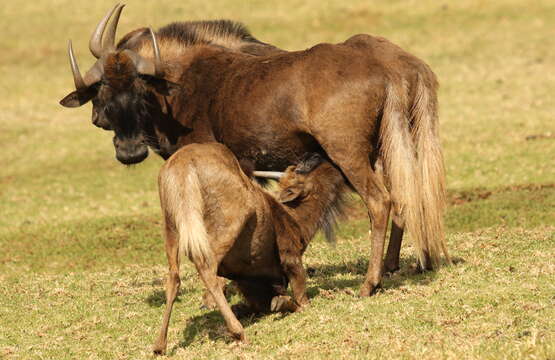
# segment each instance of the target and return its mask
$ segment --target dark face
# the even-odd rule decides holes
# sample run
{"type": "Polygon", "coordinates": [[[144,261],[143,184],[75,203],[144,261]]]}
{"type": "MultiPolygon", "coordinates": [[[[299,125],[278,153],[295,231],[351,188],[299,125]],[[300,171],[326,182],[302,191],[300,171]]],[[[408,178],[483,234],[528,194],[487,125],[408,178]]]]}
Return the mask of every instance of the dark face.
{"type": "Polygon", "coordinates": [[[165,74],[155,33],[150,29],[139,29],[125,36],[122,43],[116,45],[115,38],[118,21],[124,5],[116,4],[98,24],[90,38],[89,45],[90,52],[97,60],[84,76],[80,72],[71,42],[68,43],[68,52],[72,74],[76,90],[64,97],[59,103],[66,107],[79,107],[92,100],[93,104],[92,119],[93,124],[106,130],[114,131],[113,143],[116,151],[116,158],[123,164],[133,164],[143,161],[148,155],[148,148],[144,141],[153,139],[152,131],[145,131],[145,120],[148,116],[147,103],[154,96],[145,99],[147,84],[156,91],[161,88],[165,95],[169,95],[169,88],[180,89],[177,85],[165,80],[165,74]],[[137,46],[139,37],[146,36],[150,35],[154,59],[146,58],[122,44],[129,42],[137,46]],[[108,24],[113,15],[114,19],[108,24]]]}
{"type": "Polygon", "coordinates": [[[138,72],[137,63],[143,68],[147,67],[135,54],[125,51],[110,53],[97,62],[93,70],[102,72],[91,85],[82,85],[59,102],[65,107],[78,107],[92,100],[93,105],[92,114],[92,121],[95,126],[114,132],[113,144],[115,148],[117,160],[126,165],[135,164],[144,160],[148,155],[148,145],[152,146],[157,152],[161,153],[161,145],[155,133],[152,116],[158,116],[160,111],[157,96],[171,96],[179,90],[179,86],[168,81],[159,75],[155,76],[138,72]]]}
{"type": "Polygon", "coordinates": [[[130,89],[122,90],[117,91],[108,85],[104,84],[99,87],[98,95],[93,99],[93,113],[92,120],[95,125],[104,129],[114,131],[113,143],[115,148],[117,160],[126,165],[136,164],[144,160],[148,155],[148,148],[144,141],[143,128],[148,115],[144,94],[136,84],[131,84],[130,89]]]}

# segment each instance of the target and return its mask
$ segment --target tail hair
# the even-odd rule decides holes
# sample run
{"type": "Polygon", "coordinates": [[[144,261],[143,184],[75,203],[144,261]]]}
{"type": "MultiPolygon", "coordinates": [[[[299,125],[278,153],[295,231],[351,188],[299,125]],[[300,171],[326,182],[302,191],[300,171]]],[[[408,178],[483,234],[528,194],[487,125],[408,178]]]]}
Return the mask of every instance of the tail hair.
{"type": "Polygon", "coordinates": [[[439,135],[439,124],[436,94],[429,89],[438,87],[434,74],[430,72],[430,85],[426,85],[422,74],[417,73],[416,93],[411,111],[412,125],[413,123],[412,135],[416,146],[418,177],[421,192],[425,230],[432,266],[437,266],[439,262],[439,255],[442,251],[448,264],[452,262],[448,252],[445,239],[443,222],[446,200],[445,172],[443,155],[439,135]]]}
{"type": "Polygon", "coordinates": [[[408,108],[408,87],[406,83],[392,80],[387,86],[381,126],[381,154],[390,185],[393,209],[404,221],[416,249],[418,262],[422,268],[433,268],[439,265],[440,254],[442,250],[450,262],[443,236],[443,214],[445,199],[443,161],[436,127],[432,122],[437,120],[435,105],[426,88],[419,77],[416,96],[412,109],[408,108]],[[412,118],[414,130],[412,133],[409,125],[412,118]]]}
{"type": "Polygon", "coordinates": [[[213,260],[213,253],[209,243],[209,239],[204,220],[204,201],[202,195],[202,191],[197,172],[194,166],[188,166],[185,178],[180,178],[181,172],[177,173],[171,170],[160,178],[160,195],[162,199],[166,220],[172,223],[178,235],[179,251],[179,257],[187,256],[194,264],[211,264],[213,260]]]}

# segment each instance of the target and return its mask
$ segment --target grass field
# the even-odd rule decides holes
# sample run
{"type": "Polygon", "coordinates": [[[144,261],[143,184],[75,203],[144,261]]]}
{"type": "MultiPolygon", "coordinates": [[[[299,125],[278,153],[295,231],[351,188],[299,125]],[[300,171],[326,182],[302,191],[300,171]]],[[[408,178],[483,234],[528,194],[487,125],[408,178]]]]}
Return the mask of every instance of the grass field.
{"type": "MultiPolygon", "coordinates": [[[[238,346],[227,337],[220,313],[198,309],[202,289],[190,264],[183,267],[183,288],[170,326],[168,356],[174,358],[291,358],[555,359],[555,101],[555,2],[549,0],[527,1],[346,1],[287,0],[279,2],[253,1],[164,1],[149,2],[129,1],[120,22],[120,35],[145,24],[157,27],[175,20],[225,18],[244,21],[258,38],[286,49],[302,49],[319,42],[336,42],[360,32],[383,35],[428,62],[440,78],[441,129],[448,173],[449,206],[446,219],[448,244],[457,264],[432,273],[417,274],[412,270],[415,260],[409,240],[403,248],[401,271],[384,280],[384,289],[371,299],[355,297],[364,275],[369,251],[368,224],[359,203],[354,201],[350,217],[341,224],[338,244],[333,248],[317,237],[306,254],[311,305],[303,312],[286,316],[274,315],[243,321],[250,344],[238,346]]],[[[67,40],[72,38],[82,70],[94,63],[86,45],[94,25],[114,3],[106,0],[85,3],[63,0],[4,1],[0,7],[1,23],[0,142],[3,146],[0,161],[0,359],[147,359],[161,320],[164,299],[163,284],[166,268],[155,179],[162,161],[152,154],[146,162],[126,169],[115,160],[110,134],[90,124],[90,104],[78,109],[64,109],[56,103],[73,88],[66,52],[67,40]]]]}

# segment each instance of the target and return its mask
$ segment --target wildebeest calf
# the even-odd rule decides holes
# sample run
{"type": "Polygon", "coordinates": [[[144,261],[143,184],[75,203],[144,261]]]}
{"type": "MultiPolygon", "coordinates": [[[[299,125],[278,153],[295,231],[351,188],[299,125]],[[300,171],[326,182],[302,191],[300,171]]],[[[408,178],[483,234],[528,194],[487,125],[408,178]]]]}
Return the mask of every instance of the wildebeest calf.
{"type": "Polygon", "coordinates": [[[282,311],[296,311],[308,303],[305,286],[306,276],[302,263],[302,254],[317,230],[323,228],[328,236],[347,186],[340,171],[317,154],[307,154],[297,166],[290,166],[280,178],[278,195],[274,196],[265,190],[243,171],[238,161],[229,149],[220,143],[187,145],[171,156],[162,168],[159,177],[159,192],[165,223],[166,251],[169,263],[169,275],[166,287],[166,307],[160,334],[154,346],[154,353],[165,353],[167,341],[167,330],[173,304],[180,285],[179,272],[179,261],[186,255],[194,263],[202,280],[218,306],[233,337],[239,340],[245,340],[244,330],[225,298],[218,276],[234,280],[246,301],[245,305],[255,312],[282,311]],[[285,295],[289,281],[293,292],[293,298],[285,295]]]}

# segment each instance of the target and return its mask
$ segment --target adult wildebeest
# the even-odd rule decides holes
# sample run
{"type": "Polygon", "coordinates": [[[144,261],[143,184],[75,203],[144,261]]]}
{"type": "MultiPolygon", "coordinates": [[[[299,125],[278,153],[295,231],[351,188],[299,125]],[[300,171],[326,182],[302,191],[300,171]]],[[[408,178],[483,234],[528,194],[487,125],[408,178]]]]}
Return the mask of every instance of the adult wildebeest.
{"type": "Polygon", "coordinates": [[[180,261],[186,256],[193,262],[203,282],[214,299],[232,335],[239,340],[245,340],[244,331],[223,294],[218,275],[234,280],[245,299],[249,308],[256,312],[281,311],[296,311],[308,303],[305,286],[306,277],[302,262],[302,254],[318,229],[332,225],[341,203],[342,195],[347,189],[341,172],[317,154],[309,154],[296,166],[290,166],[278,183],[278,196],[274,197],[244,173],[232,152],[222,144],[189,144],[171,156],[161,169],[158,180],[161,205],[165,223],[166,252],[169,264],[169,274],[166,286],[166,308],[160,334],[154,345],[154,353],[165,353],[167,341],[167,331],[172,308],[180,285],[179,272],[180,261]],[[291,282],[293,299],[286,295],[287,283],[291,282]]]}
{"type": "MultiPolygon", "coordinates": [[[[357,34],[341,44],[319,44],[305,51],[291,52],[276,51],[269,55],[254,56],[211,44],[193,42],[177,54],[170,52],[162,61],[155,33],[135,51],[113,49],[116,19],[102,49],[95,49],[101,57],[82,79],[70,47],[70,57],[77,90],[61,101],[66,106],[77,106],[94,97],[115,132],[114,145],[126,164],[140,162],[146,155],[146,144],[154,139],[168,154],[189,143],[222,142],[239,158],[253,161],[257,169],[282,170],[288,165],[297,162],[302,154],[315,151],[325,155],[339,167],[350,184],[360,195],[367,207],[371,221],[372,255],[365,281],[360,290],[361,295],[368,296],[379,286],[383,269],[383,251],[389,214],[394,214],[386,265],[387,270],[397,269],[399,249],[405,226],[413,237],[419,263],[424,268],[436,267],[442,250],[449,261],[443,233],[444,187],[444,168],[438,132],[436,77],[425,63],[383,38],[357,34]]],[[[99,25],[90,41],[99,45],[109,14],[99,25]]]]}

